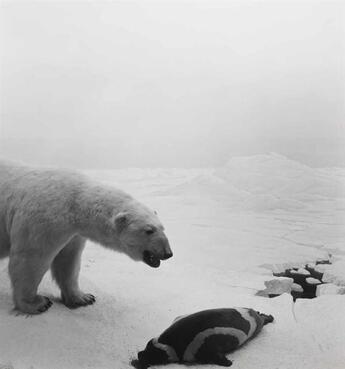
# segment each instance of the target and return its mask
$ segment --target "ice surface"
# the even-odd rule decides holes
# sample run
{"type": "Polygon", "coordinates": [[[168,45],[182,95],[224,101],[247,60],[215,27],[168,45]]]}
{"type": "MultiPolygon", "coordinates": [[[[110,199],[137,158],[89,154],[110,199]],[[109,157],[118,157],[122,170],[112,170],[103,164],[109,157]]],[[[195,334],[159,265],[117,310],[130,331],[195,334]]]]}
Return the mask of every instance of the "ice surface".
{"type": "Polygon", "coordinates": [[[272,154],[232,158],[223,168],[211,169],[207,172],[191,178],[165,193],[172,195],[181,195],[194,197],[206,197],[221,201],[237,210],[271,211],[276,209],[280,210],[301,211],[308,209],[312,211],[321,211],[337,209],[345,210],[345,176],[343,171],[337,170],[313,169],[277,154],[272,154]]]}
{"type": "Polygon", "coordinates": [[[284,277],[277,277],[273,279],[266,281],[265,282],[266,289],[257,293],[261,296],[268,296],[272,294],[275,294],[280,295],[284,293],[290,293],[292,288],[293,283],[293,279],[292,278],[284,277]]]}
{"type": "Polygon", "coordinates": [[[321,282],[321,281],[315,278],[309,277],[310,278],[306,278],[306,282],[309,284],[320,284],[321,282]]]}
{"type": "Polygon", "coordinates": [[[310,272],[303,268],[299,268],[298,270],[292,270],[290,271],[292,275],[293,274],[306,275],[310,275],[310,272]]]}
{"type": "Polygon", "coordinates": [[[293,283],[291,287],[291,291],[300,292],[304,292],[304,290],[302,286],[296,283],[293,283]]]}
{"type": "MultiPolygon", "coordinates": [[[[256,296],[256,292],[265,288],[265,281],[273,280],[272,271],[281,271],[292,266],[302,267],[319,259],[324,260],[332,254],[333,265],[321,265],[328,280],[340,287],[345,283],[345,170],[341,168],[311,168],[276,154],[232,158],[223,168],[209,169],[137,169],[113,171],[88,171],[89,174],[107,183],[113,183],[128,191],[157,211],[165,226],[174,252],[174,257],[163,263],[159,269],[151,269],[142,263],[135,263],[123,255],[115,254],[89,242],[84,254],[80,282],[84,290],[98,296],[94,306],[71,311],[59,303],[57,289],[48,274],[40,287],[40,292],[54,298],[55,302],[49,311],[39,316],[30,317],[18,316],[12,313],[11,291],[7,273],[7,261],[0,262],[0,365],[11,365],[16,369],[129,369],[130,361],[149,339],[156,336],[172,322],[175,317],[208,308],[240,306],[252,307],[275,317],[275,322],[265,327],[260,335],[247,345],[229,356],[234,362],[233,369],[343,369],[345,360],[345,298],[341,295],[323,295],[313,300],[297,300],[295,306],[289,293],[273,299],[256,296]]],[[[177,369],[185,366],[171,365],[170,369],[177,369]]],[[[213,366],[199,366],[206,369],[213,366]]]]}
{"type": "Polygon", "coordinates": [[[327,284],[322,284],[317,286],[316,293],[317,296],[326,295],[333,295],[340,294],[338,295],[345,294],[345,287],[341,287],[333,284],[331,283],[325,283],[327,284]]]}

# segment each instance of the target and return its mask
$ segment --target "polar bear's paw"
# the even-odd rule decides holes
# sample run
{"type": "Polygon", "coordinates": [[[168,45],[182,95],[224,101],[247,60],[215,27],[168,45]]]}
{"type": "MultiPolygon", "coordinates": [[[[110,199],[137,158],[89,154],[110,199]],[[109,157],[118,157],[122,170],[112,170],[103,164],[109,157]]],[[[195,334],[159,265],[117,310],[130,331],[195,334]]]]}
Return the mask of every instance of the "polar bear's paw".
{"type": "Polygon", "coordinates": [[[62,301],[68,308],[73,309],[83,306],[91,305],[95,303],[96,300],[94,295],[80,292],[80,293],[67,296],[62,295],[62,301]]]}
{"type": "Polygon", "coordinates": [[[51,307],[52,303],[52,301],[47,297],[39,295],[37,295],[33,300],[29,302],[24,300],[21,300],[21,301],[17,303],[16,308],[20,313],[28,314],[29,315],[38,314],[42,313],[46,311],[51,307]]]}

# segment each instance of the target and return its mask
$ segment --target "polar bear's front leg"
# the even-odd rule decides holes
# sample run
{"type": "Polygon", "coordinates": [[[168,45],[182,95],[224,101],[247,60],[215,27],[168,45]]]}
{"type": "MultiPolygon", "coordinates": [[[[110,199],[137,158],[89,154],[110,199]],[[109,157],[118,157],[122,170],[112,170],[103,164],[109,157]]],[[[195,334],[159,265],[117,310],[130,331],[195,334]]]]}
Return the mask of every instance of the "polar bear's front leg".
{"type": "Polygon", "coordinates": [[[27,314],[38,314],[48,310],[52,303],[49,298],[37,294],[37,290],[38,286],[41,281],[43,276],[49,267],[49,263],[45,260],[44,262],[40,255],[21,253],[15,253],[10,255],[9,272],[13,288],[13,298],[16,309],[27,314]]]}
{"type": "Polygon", "coordinates": [[[64,304],[70,308],[75,308],[95,303],[95,298],[92,294],[83,293],[79,288],[78,280],[81,261],[81,255],[85,245],[86,239],[78,235],[72,238],[58,254],[53,261],[51,268],[53,276],[61,290],[61,297],[64,304]]]}

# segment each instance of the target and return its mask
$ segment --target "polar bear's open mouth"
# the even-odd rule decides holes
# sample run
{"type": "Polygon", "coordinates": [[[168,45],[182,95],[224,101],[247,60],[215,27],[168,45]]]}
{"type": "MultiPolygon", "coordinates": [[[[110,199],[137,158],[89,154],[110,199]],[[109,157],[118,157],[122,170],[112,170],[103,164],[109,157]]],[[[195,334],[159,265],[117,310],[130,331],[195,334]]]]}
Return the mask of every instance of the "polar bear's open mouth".
{"type": "Polygon", "coordinates": [[[143,261],[148,265],[154,268],[158,268],[160,265],[160,259],[152,253],[149,251],[145,250],[143,254],[143,261]]]}

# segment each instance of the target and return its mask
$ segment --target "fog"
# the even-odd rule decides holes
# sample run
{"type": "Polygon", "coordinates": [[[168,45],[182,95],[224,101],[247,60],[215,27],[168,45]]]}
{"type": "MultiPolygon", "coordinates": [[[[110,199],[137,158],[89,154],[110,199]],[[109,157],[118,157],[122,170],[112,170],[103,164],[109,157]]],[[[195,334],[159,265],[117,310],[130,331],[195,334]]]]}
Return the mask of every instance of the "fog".
{"type": "Polygon", "coordinates": [[[202,167],[223,165],[232,155],[248,155],[274,151],[313,166],[345,166],[345,8],[343,2],[273,2],[257,1],[251,2],[209,1],[50,2],[1,1],[1,106],[0,157],[37,164],[90,168],[153,167],[202,167]]]}

